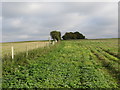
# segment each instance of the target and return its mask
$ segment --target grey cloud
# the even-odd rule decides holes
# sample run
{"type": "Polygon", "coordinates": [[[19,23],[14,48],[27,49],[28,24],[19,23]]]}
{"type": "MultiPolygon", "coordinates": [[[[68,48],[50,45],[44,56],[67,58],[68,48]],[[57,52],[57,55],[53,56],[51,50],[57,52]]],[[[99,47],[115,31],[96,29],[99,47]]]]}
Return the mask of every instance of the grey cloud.
{"type": "Polygon", "coordinates": [[[78,31],[82,33],[88,37],[86,38],[93,38],[112,37],[110,38],[116,37],[117,29],[117,9],[117,4],[111,3],[96,3],[92,2],[76,3],[50,3],[46,2],[48,3],[3,3],[3,8],[2,6],[3,14],[3,41],[11,41],[15,40],[16,41],[23,40],[27,40],[48,39],[48,38],[50,31],[54,30],[58,30],[62,32],[62,36],[65,32],[72,31],[78,31]],[[109,31],[113,33],[111,35],[109,32],[109,31]]]}

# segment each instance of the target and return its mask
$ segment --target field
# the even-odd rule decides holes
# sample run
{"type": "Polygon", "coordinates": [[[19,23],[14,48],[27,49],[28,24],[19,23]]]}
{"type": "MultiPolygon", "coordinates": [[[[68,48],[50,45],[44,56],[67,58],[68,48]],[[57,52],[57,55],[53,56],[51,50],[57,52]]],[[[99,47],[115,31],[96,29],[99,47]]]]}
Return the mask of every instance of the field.
{"type": "Polygon", "coordinates": [[[47,46],[49,43],[50,42],[47,42],[43,41],[45,42],[41,41],[35,41],[33,42],[14,42],[6,43],[2,43],[2,57],[6,56],[7,55],[11,55],[11,48],[13,45],[14,49],[14,54],[16,54],[20,52],[27,52],[25,51],[30,50],[38,48],[47,46]]]}
{"type": "Polygon", "coordinates": [[[74,40],[62,41],[48,47],[33,49],[29,51],[29,54],[26,58],[25,54],[27,53],[23,52],[17,54],[15,59],[13,61],[11,58],[7,57],[3,58],[3,80],[2,87],[5,88],[120,88],[119,84],[120,82],[120,69],[119,64],[120,66],[120,60],[119,62],[120,57],[118,53],[118,40],[116,39],[102,39],[100,40],[74,40]]]}

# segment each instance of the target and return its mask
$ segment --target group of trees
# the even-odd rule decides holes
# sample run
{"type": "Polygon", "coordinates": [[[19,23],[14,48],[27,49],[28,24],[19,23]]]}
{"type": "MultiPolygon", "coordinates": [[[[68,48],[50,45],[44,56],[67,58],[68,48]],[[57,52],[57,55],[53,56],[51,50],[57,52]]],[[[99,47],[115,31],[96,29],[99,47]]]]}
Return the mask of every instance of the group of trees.
{"type": "Polygon", "coordinates": [[[84,37],[81,33],[77,32],[66,32],[65,35],[64,35],[61,37],[65,40],[76,39],[85,39],[85,35],[84,37]]]}
{"type": "MultiPolygon", "coordinates": [[[[63,40],[79,39],[85,39],[85,36],[82,34],[78,32],[67,32],[62,36],[63,40]]],[[[50,34],[53,40],[57,40],[57,41],[61,40],[61,32],[57,31],[53,31],[51,32],[50,33],[50,34]]]]}

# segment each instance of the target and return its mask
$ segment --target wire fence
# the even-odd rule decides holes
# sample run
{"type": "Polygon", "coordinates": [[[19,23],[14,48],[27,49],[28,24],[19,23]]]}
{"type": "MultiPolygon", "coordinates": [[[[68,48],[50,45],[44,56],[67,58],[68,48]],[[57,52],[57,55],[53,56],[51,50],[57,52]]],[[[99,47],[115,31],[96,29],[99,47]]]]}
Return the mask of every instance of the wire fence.
{"type": "Polygon", "coordinates": [[[15,55],[20,53],[21,52],[26,52],[26,55],[28,55],[28,51],[31,50],[39,48],[42,48],[47,47],[51,45],[53,45],[57,42],[52,41],[54,42],[49,42],[51,41],[47,42],[30,42],[16,43],[17,42],[9,43],[3,43],[2,46],[2,57],[3,59],[5,55],[6,56],[7,54],[7,56],[11,56],[11,57],[13,60],[15,55]]]}

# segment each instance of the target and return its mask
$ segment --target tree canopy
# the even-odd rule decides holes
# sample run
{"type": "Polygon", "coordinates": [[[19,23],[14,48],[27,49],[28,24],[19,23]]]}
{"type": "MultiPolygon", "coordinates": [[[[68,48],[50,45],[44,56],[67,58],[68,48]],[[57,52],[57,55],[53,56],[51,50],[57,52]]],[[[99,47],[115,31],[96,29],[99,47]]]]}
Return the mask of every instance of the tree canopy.
{"type": "Polygon", "coordinates": [[[62,36],[63,40],[78,39],[85,39],[85,36],[82,34],[78,32],[67,32],[62,36]]]}
{"type": "Polygon", "coordinates": [[[57,40],[57,41],[61,40],[61,32],[57,31],[51,31],[50,33],[51,37],[53,40],[57,40]]]}

